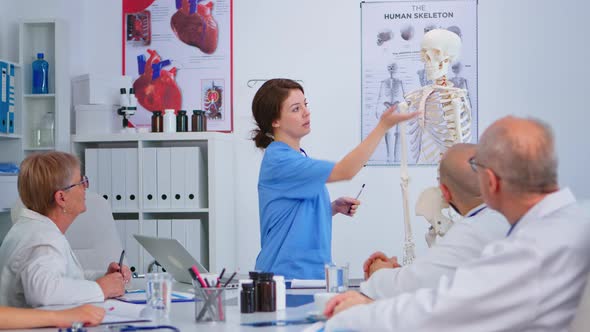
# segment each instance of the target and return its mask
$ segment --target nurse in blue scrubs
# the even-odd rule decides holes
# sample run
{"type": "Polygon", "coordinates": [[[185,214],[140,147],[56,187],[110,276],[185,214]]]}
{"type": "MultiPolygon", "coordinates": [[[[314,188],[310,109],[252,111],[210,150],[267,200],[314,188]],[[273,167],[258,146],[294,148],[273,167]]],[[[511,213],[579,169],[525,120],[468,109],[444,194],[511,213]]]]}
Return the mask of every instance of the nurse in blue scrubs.
{"type": "Polygon", "coordinates": [[[326,183],[352,179],[366,163],[387,131],[398,123],[414,117],[417,113],[401,114],[397,112],[394,106],[384,112],[374,130],[354,149],[338,162],[320,160],[309,157],[300,145],[300,140],[310,132],[310,113],[302,86],[293,80],[285,79],[273,79],[264,83],[254,97],[252,105],[253,115],[258,128],[253,131],[253,139],[257,147],[265,150],[260,170],[258,186],[261,240],[261,250],[256,261],[256,270],[283,275],[288,279],[324,279],[324,264],[331,262],[331,247],[332,217],[338,213],[350,216],[354,214],[360,202],[352,198],[341,197],[331,203],[326,183]]]}

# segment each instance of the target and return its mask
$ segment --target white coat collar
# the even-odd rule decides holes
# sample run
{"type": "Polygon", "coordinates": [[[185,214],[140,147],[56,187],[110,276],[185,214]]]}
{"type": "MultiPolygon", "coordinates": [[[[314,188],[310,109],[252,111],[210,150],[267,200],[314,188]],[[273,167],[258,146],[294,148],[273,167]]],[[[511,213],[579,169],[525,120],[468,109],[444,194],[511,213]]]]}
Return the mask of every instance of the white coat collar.
{"type": "Polygon", "coordinates": [[[25,207],[23,207],[20,213],[20,216],[31,220],[39,221],[45,224],[51,225],[53,227],[61,234],[61,232],[55,223],[49,218],[48,217],[37,212],[29,209],[25,207]]]}
{"type": "Polygon", "coordinates": [[[576,201],[575,197],[569,188],[565,188],[547,195],[539,202],[525,213],[513,228],[512,233],[516,232],[531,221],[541,219],[550,214],[568,205],[575,203],[576,201]]]}

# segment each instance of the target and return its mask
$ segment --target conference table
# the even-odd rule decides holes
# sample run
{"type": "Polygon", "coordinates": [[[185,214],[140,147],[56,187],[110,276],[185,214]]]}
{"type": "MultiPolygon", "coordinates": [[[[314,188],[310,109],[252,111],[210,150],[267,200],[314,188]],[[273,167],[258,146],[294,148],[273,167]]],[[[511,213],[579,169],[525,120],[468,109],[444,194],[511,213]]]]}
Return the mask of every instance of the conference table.
{"type": "MultiPolygon", "coordinates": [[[[175,327],[181,331],[269,331],[301,331],[307,328],[314,330],[317,325],[322,323],[310,324],[303,324],[279,326],[271,326],[257,327],[241,325],[245,323],[262,322],[272,322],[288,320],[303,320],[313,314],[317,313],[312,299],[315,292],[325,291],[322,289],[291,289],[287,290],[288,303],[297,304],[296,302],[302,303],[309,302],[295,307],[288,307],[284,310],[273,312],[259,312],[247,314],[241,314],[239,307],[239,292],[237,289],[227,290],[226,299],[225,322],[215,322],[197,323],[195,317],[195,302],[176,302],[172,303],[169,321],[161,323],[153,322],[146,322],[128,323],[137,327],[153,326],[161,324],[170,325],[175,327]]],[[[90,327],[86,329],[88,332],[95,331],[106,331],[113,332],[118,331],[117,326],[121,324],[107,324],[94,327],[90,327]]],[[[19,330],[22,331],[56,331],[56,328],[50,329],[41,329],[19,330]]],[[[186,288],[177,288],[176,282],[173,287],[182,291],[186,291],[186,288]]],[[[140,306],[146,305],[136,304],[140,306]]],[[[167,331],[163,329],[159,331],[167,331]]]]}

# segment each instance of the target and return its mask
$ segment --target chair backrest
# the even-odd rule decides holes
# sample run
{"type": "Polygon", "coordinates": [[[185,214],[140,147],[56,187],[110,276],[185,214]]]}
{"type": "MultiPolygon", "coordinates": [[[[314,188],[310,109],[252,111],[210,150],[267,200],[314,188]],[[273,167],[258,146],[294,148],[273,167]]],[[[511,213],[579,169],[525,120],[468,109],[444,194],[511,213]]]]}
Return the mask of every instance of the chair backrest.
{"type": "MultiPolygon", "coordinates": [[[[570,327],[570,332],[585,332],[590,331],[590,274],[586,283],[584,292],[581,298],[575,315],[570,327]]],[[[585,200],[580,203],[583,208],[584,208],[590,217],[590,200],[585,200]]]]}
{"type": "MultiPolygon", "coordinates": [[[[80,214],[67,230],[66,235],[71,247],[82,266],[85,270],[106,271],[109,263],[118,261],[122,250],[122,245],[110,207],[106,200],[94,192],[86,191],[86,205],[87,209],[84,213],[80,214]]],[[[15,204],[11,210],[12,223],[15,223],[24,204],[19,199],[15,204]]]]}
{"type": "Polygon", "coordinates": [[[86,270],[106,271],[107,267],[110,262],[118,262],[122,249],[122,245],[111,210],[109,203],[103,198],[94,192],[86,191],[86,204],[87,210],[83,213],[79,215],[66,232],[66,236],[81,265],[86,270]]]}
{"type": "Polygon", "coordinates": [[[587,280],[586,285],[575,315],[573,320],[570,326],[570,332],[586,332],[590,331],[590,275],[587,280]]]}

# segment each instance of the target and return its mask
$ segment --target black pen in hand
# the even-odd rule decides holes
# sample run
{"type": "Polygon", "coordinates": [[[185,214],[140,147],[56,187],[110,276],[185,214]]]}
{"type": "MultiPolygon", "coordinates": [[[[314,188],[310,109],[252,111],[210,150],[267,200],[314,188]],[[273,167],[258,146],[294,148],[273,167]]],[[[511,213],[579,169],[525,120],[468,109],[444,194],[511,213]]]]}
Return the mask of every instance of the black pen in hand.
{"type": "Polygon", "coordinates": [[[119,261],[119,272],[122,272],[123,263],[125,252],[125,250],[122,250],[119,261]]]}
{"type": "MultiPolygon", "coordinates": [[[[360,196],[365,186],[365,184],[363,184],[361,188],[355,198],[355,200],[359,200],[358,199],[360,196]]],[[[351,204],[348,210],[348,214],[350,214],[352,209],[352,205],[354,204],[351,204]]]]}

